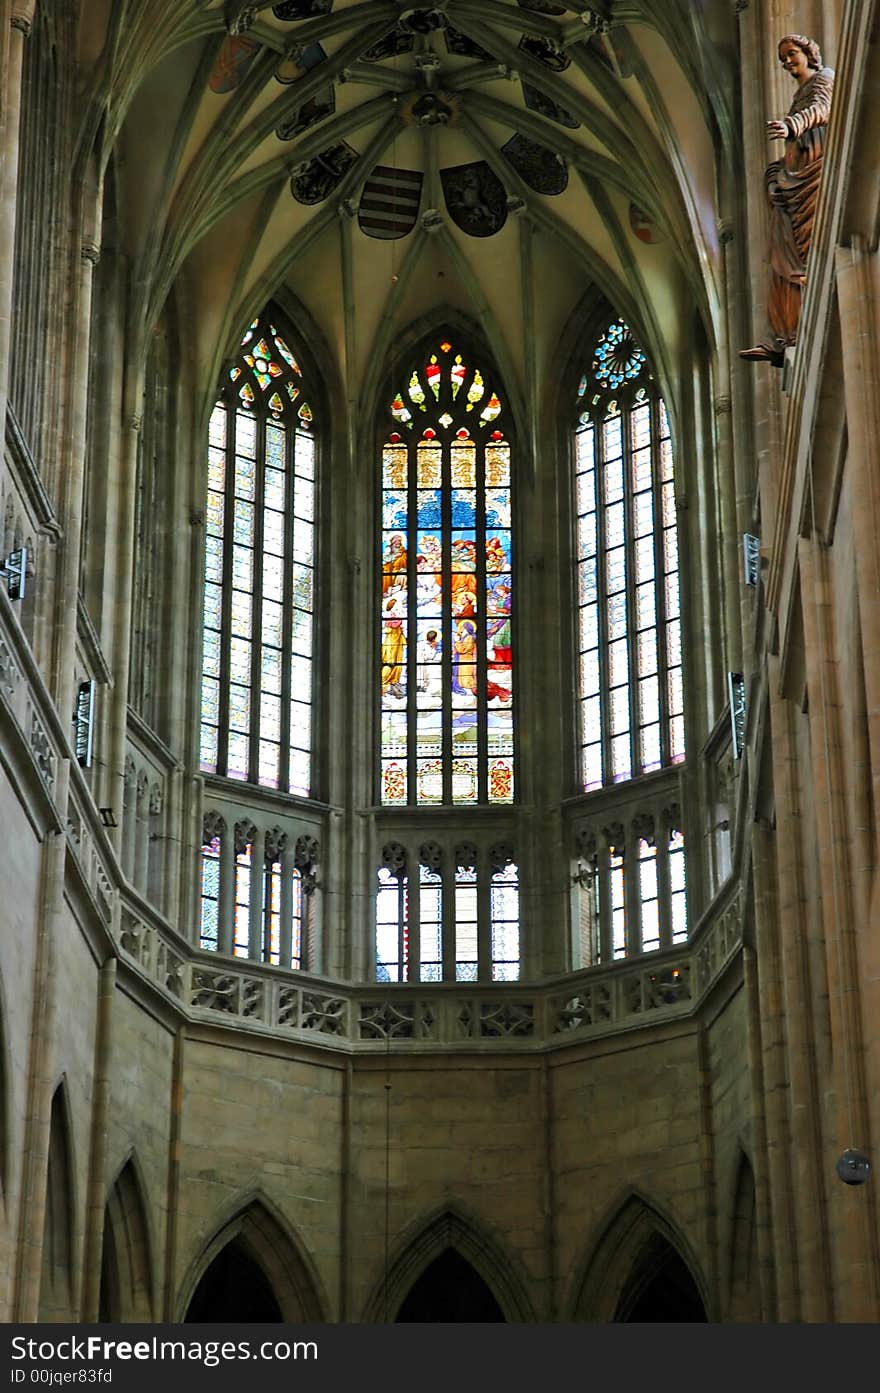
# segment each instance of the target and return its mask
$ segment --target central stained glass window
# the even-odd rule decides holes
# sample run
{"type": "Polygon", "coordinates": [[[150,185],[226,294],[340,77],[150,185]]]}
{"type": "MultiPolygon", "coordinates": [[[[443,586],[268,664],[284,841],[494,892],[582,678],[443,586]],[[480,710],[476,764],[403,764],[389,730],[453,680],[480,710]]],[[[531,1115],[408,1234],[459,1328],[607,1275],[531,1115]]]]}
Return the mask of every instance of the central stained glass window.
{"type": "Polygon", "coordinates": [[[504,401],[488,376],[446,338],[420,359],[391,403],[389,428],[382,454],[382,564],[380,605],[381,655],[381,802],[385,805],[510,804],[514,795],[514,737],[512,640],[511,449],[505,435],[504,401]]]}

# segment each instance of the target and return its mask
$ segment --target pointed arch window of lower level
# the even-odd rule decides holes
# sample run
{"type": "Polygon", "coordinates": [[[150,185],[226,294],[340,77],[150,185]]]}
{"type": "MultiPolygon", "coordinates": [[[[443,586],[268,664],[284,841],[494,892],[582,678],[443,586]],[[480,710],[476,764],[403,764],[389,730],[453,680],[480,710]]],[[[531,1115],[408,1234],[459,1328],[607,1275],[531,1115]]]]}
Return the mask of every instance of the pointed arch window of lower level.
{"type": "Polygon", "coordinates": [[[386,982],[429,981],[516,981],[520,975],[520,915],[518,871],[510,844],[499,843],[483,851],[473,842],[456,843],[451,855],[436,842],[424,842],[413,855],[400,842],[386,843],[377,879],[375,918],[377,980],[386,982]]]}

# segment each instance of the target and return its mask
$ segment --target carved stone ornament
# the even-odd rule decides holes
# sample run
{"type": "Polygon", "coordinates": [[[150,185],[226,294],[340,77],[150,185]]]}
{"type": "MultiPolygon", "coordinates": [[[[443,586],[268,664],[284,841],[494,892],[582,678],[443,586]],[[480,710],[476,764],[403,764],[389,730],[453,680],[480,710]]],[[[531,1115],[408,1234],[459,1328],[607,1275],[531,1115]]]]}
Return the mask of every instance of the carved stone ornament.
{"type": "Polygon", "coordinates": [[[317,879],[317,869],[319,854],[319,842],[314,836],[307,834],[302,834],[297,840],[294,853],[295,866],[300,873],[303,891],[307,894],[311,894],[315,890],[317,879]]]}
{"type": "Polygon", "coordinates": [[[440,874],[442,869],[443,852],[439,843],[430,841],[422,844],[419,852],[420,864],[430,872],[436,874],[440,874]]]}
{"type": "Polygon", "coordinates": [[[514,861],[514,852],[512,844],[506,841],[496,843],[490,846],[489,853],[490,874],[502,874],[514,861]]]}
{"type": "Polygon", "coordinates": [[[125,760],[124,777],[124,783],[126,788],[131,788],[135,785],[137,774],[136,767],[133,759],[129,757],[125,760]]]}
{"type": "Polygon", "coordinates": [[[149,805],[149,811],[151,815],[156,816],[161,815],[163,808],[163,790],[161,784],[155,783],[150,790],[149,805]]]}
{"type": "Polygon", "coordinates": [[[625,843],[624,828],[623,824],[619,822],[614,822],[603,828],[603,836],[609,849],[619,852],[623,851],[625,843]]]}
{"type": "Polygon", "coordinates": [[[268,830],[265,835],[265,861],[270,865],[278,861],[287,848],[288,842],[288,837],[287,833],[276,827],[268,830]]]}
{"type": "Polygon", "coordinates": [[[476,870],[477,864],[477,848],[474,843],[467,841],[458,844],[455,849],[455,859],[457,868],[464,871],[472,871],[476,870]]]}
{"type": "Polygon", "coordinates": [[[594,830],[587,828],[579,828],[575,837],[575,847],[578,858],[585,863],[589,865],[595,861],[598,849],[597,839],[594,830]]]}
{"type": "Polygon", "coordinates": [[[663,822],[669,829],[670,833],[681,829],[681,816],[680,807],[676,801],[663,808],[662,813],[663,822]]]}
{"type": "Polygon", "coordinates": [[[635,836],[646,841],[651,846],[655,846],[655,829],[654,818],[651,813],[639,813],[633,818],[632,827],[635,836]]]}
{"type": "Polygon", "coordinates": [[[203,845],[209,845],[215,838],[222,839],[226,832],[226,823],[221,814],[215,810],[209,810],[204,813],[203,820],[203,845]]]}
{"type": "Polygon", "coordinates": [[[234,37],[242,34],[252,27],[257,15],[257,7],[247,4],[242,4],[240,0],[226,0],[224,7],[224,19],[228,35],[234,37]]]}
{"type": "Polygon", "coordinates": [[[252,843],[256,835],[256,826],[249,820],[245,819],[236,823],[234,831],[234,850],[236,855],[243,854],[252,843]]]}
{"type": "Polygon", "coordinates": [[[407,869],[407,854],[406,849],[402,844],[395,842],[389,842],[382,847],[382,864],[392,877],[399,879],[405,877],[407,869]]]}

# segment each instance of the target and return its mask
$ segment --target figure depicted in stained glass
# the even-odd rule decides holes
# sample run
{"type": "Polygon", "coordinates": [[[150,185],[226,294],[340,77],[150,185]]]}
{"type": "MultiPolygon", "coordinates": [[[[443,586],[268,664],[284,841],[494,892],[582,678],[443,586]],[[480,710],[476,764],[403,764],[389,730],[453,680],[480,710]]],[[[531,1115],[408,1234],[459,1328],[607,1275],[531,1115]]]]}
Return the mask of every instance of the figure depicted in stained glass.
{"type": "Polygon", "coordinates": [[[772,335],[752,347],[742,350],[739,357],[754,361],[767,361],[778,367],[782,364],[785,348],[795,342],[823,164],[834,84],[834,71],[822,65],[820,49],[813,39],[794,34],[783,37],[778,47],[779,61],[798,86],[787,116],[766,123],[767,139],[786,141],[783,157],[769,165],[764,175],[770,209],[770,238],[769,253],[771,281],[767,312],[772,335]]]}
{"type": "Polygon", "coordinates": [[[511,448],[496,424],[504,405],[489,380],[443,337],[414,370],[409,366],[390,408],[394,422],[411,433],[407,442],[393,431],[383,450],[383,558],[381,595],[382,799],[383,803],[509,803],[513,797],[513,742],[511,609],[511,448]]]}
{"type": "Polygon", "coordinates": [[[382,685],[383,694],[387,693],[399,698],[405,695],[404,680],[404,664],[406,645],[404,626],[405,614],[401,595],[393,594],[388,597],[383,608],[383,627],[382,662],[383,666],[382,685]]]}
{"type": "Polygon", "coordinates": [[[400,534],[394,534],[389,538],[386,559],[383,570],[383,592],[387,594],[391,590],[398,584],[401,574],[405,579],[407,563],[407,553],[404,543],[404,536],[400,534]]]}
{"type": "Polygon", "coordinates": [[[430,697],[439,696],[441,691],[442,677],[441,670],[442,646],[437,629],[431,628],[426,633],[418,648],[418,690],[430,697]]]}

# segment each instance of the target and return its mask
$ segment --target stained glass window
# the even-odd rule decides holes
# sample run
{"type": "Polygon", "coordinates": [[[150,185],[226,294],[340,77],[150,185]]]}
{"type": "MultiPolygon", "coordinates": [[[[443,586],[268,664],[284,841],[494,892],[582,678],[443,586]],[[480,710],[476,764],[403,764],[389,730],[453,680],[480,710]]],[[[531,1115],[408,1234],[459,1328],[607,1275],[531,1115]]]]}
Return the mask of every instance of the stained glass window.
{"type": "Polygon", "coordinates": [[[627,325],[615,319],[599,337],[577,391],[579,419],[575,440],[576,542],[578,607],[581,779],[585,792],[682,761],[685,755],[678,558],[672,448],[667,414],[645,357],[627,325]]]}
{"type": "Polygon", "coordinates": [[[315,452],[312,411],[305,398],[302,371],[269,313],[249,325],[211,416],[208,441],[200,761],[203,771],[307,796],[311,793],[313,618],[315,551],[315,452]]]}
{"type": "Polygon", "coordinates": [[[391,419],[382,454],[381,505],[382,572],[379,604],[381,692],[381,802],[386,805],[510,804],[514,795],[514,740],[512,630],[512,489],[510,445],[504,433],[504,401],[489,376],[445,338],[402,375],[403,385],[389,406],[391,419]]]}

